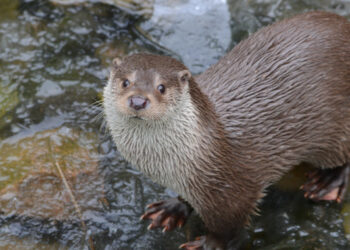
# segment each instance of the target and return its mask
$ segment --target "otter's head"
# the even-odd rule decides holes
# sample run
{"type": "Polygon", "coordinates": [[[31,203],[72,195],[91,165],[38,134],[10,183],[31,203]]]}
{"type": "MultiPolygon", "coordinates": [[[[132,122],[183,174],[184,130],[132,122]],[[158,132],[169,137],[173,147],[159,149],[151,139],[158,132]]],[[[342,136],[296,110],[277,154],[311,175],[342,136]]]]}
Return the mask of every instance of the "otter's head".
{"type": "Polygon", "coordinates": [[[116,58],[113,62],[113,67],[110,74],[109,82],[104,91],[105,107],[111,105],[115,107],[113,111],[124,117],[132,119],[153,120],[164,119],[176,111],[179,106],[184,100],[189,99],[189,83],[191,78],[191,74],[187,68],[181,63],[176,60],[169,57],[149,54],[135,54],[122,59],[116,58]]]}

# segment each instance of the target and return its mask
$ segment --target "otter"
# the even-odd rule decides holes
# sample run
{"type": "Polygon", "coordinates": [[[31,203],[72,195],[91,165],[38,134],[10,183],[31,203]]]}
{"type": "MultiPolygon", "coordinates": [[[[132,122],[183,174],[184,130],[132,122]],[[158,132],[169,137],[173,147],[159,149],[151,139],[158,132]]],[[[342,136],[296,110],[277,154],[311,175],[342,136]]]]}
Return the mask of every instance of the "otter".
{"type": "Polygon", "coordinates": [[[241,42],[215,64],[198,76],[192,76],[190,72],[181,62],[166,56],[146,54],[134,54],[123,59],[115,58],[108,83],[104,89],[104,112],[108,127],[119,152],[134,166],[156,182],[176,191],[180,197],[151,204],[140,218],[153,220],[148,228],[162,227],[166,231],[182,226],[193,209],[200,215],[208,230],[208,234],[179,247],[187,249],[221,249],[238,246],[240,232],[249,224],[250,217],[256,213],[258,202],[263,198],[265,189],[277,181],[294,166],[302,162],[309,162],[315,167],[306,184],[301,187],[305,193],[305,197],[314,200],[330,200],[340,202],[344,196],[348,181],[350,168],[350,24],[344,17],[324,12],[310,12],[277,22],[261,29],[241,42]]]}

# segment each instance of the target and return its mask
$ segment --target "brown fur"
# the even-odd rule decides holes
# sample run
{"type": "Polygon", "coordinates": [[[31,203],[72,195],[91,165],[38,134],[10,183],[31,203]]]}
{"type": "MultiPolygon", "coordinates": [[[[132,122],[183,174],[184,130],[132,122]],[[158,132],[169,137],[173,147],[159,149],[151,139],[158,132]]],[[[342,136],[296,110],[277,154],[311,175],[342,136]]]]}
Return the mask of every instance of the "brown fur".
{"type": "Polygon", "coordinates": [[[237,148],[246,155],[254,159],[257,168],[261,169],[263,182],[274,181],[280,177],[281,173],[289,170],[290,166],[297,164],[302,161],[310,162],[316,166],[325,168],[339,166],[349,161],[350,139],[350,63],[350,24],[346,19],[334,14],[319,12],[314,12],[295,17],[269,26],[256,33],[238,45],[219,62],[197,78],[198,83],[214,104],[221,121],[237,148]]]}
{"type": "MultiPolygon", "coordinates": [[[[252,183],[262,188],[276,181],[293,166],[302,162],[309,162],[318,167],[329,168],[340,166],[349,161],[350,152],[350,24],[346,19],[334,14],[319,12],[313,12],[282,21],[262,29],[239,44],[216,64],[195,79],[214,105],[217,118],[224,127],[233,152],[232,155],[223,153],[222,149],[217,150],[218,157],[228,163],[224,172],[228,182],[235,182],[240,188],[239,197],[227,198],[226,203],[239,203],[241,207],[239,213],[246,215],[251,191],[245,187],[252,183]],[[245,169],[243,173],[246,178],[228,177],[232,167],[245,169]]],[[[232,213],[229,209],[222,209],[221,216],[232,213]]],[[[216,204],[216,198],[212,197],[211,203],[216,204]]],[[[203,110],[203,116],[208,117],[208,113],[203,110]]],[[[212,213],[208,212],[206,216],[210,217],[212,213]]]]}
{"type": "MultiPolygon", "coordinates": [[[[185,161],[186,165],[176,167],[185,169],[191,174],[180,176],[186,184],[184,197],[202,217],[209,230],[216,235],[232,235],[249,222],[249,217],[256,209],[256,202],[262,198],[264,189],[277,180],[293,166],[301,162],[310,162],[317,167],[328,168],[340,166],[349,161],[350,155],[350,23],[345,19],[334,14],[319,12],[311,12],[282,21],[262,29],[239,44],[216,64],[197,77],[189,80],[189,93],[197,114],[199,147],[193,149],[196,161],[185,161]]],[[[175,73],[187,68],[173,59],[152,55],[140,54],[129,57],[122,68],[130,71],[154,69],[166,81],[175,82],[175,73]]],[[[183,145],[173,145],[175,150],[183,145]]],[[[177,85],[180,91],[183,86],[177,85]]]]}

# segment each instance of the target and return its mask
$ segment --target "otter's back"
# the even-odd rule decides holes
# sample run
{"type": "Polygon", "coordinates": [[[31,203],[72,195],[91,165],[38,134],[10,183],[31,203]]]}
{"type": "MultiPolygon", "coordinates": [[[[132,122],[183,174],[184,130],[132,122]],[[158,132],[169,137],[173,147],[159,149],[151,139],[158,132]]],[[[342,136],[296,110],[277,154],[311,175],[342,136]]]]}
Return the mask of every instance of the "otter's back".
{"type": "Polygon", "coordinates": [[[277,165],[284,164],[295,164],[301,161],[307,161],[323,166],[341,165],[350,158],[350,24],[346,19],[334,14],[319,12],[312,12],[279,22],[262,29],[239,44],[216,64],[211,67],[197,78],[198,83],[214,104],[215,108],[227,130],[235,143],[249,151],[254,151],[258,158],[262,160],[268,158],[277,165]]]}

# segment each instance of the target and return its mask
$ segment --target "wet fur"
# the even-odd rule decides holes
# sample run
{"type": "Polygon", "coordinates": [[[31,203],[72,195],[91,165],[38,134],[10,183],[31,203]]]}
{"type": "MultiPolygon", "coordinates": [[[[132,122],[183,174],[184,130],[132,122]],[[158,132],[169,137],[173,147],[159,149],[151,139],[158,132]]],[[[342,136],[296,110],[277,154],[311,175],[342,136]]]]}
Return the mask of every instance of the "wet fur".
{"type": "Polygon", "coordinates": [[[344,18],[334,14],[319,12],[313,12],[282,21],[262,29],[238,45],[215,65],[210,68],[196,79],[204,93],[208,95],[230,136],[239,151],[255,161],[255,167],[261,169],[262,179],[266,181],[275,181],[292,166],[304,161],[309,162],[318,167],[326,168],[340,166],[349,161],[350,152],[350,23],[344,18]]]}
{"type": "MultiPolygon", "coordinates": [[[[196,78],[191,78],[187,85],[178,86],[180,95],[172,102],[164,116],[159,119],[141,120],[130,119],[118,111],[113,88],[113,71],[109,82],[104,91],[104,104],[107,123],[118,148],[122,155],[140,170],[157,182],[173,189],[186,199],[201,216],[211,232],[217,235],[231,235],[248,223],[249,217],[256,209],[256,203],[261,198],[266,187],[277,180],[293,166],[301,162],[309,162],[318,167],[329,168],[340,166],[349,161],[350,152],[350,23],[345,19],[333,14],[321,12],[311,12],[283,21],[264,28],[240,43],[217,63],[196,78]]],[[[186,68],[175,60],[162,57],[142,54],[133,56],[123,67],[131,71],[144,68],[154,68],[161,77],[174,81],[174,74],[186,68]]]]}

